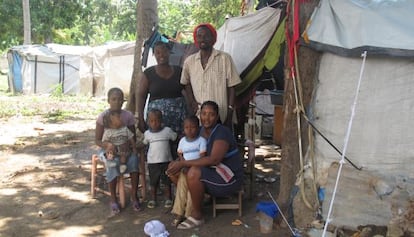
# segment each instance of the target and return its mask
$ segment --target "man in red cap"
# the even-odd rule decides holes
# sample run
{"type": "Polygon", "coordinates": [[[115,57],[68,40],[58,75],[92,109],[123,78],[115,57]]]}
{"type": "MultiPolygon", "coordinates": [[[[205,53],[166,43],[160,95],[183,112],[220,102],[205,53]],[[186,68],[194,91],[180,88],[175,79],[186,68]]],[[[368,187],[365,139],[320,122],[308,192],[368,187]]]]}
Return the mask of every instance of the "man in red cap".
{"type": "Polygon", "coordinates": [[[193,113],[197,113],[200,104],[207,100],[211,100],[215,102],[219,105],[219,113],[221,121],[232,129],[232,123],[235,95],[235,85],[242,83],[231,56],[227,53],[213,48],[217,38],[217,33],[214,27],[208,23],[204,23],[195,27],[193,34],[194,42],[200,51],[190,56],[184,61],[181,79],[181,84],[185,85],[185,89],[188,97],[189,103],[193,113]]]}

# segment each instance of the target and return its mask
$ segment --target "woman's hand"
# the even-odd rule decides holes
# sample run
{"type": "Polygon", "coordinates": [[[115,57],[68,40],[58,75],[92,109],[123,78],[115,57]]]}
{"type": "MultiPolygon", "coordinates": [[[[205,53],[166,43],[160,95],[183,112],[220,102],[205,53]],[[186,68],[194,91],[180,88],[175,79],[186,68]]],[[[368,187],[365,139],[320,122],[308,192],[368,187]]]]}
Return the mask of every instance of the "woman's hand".
{"type": "Polygon", "coordinates": [[[193,100],[191,104],[191,111],[193,115],[197,115],[199,113],[200,105],[197,101],[193,100]]]}
{"type": "Polygon", "coordinates": [[[180,172],[180,171],[184,166],[182,161],[179,161],[175,160],[177,161],[172,161],[170,162],[167,170],[166,173],[168,176],[175,175],[180,172]]]}
{"type": "Polygon", "coordinates": [[[143,118],[139,118],[138,124],[138,128],[142,134],[143,133],[144,133],[146,129],[146,125],[144,120],[143,118]]]}

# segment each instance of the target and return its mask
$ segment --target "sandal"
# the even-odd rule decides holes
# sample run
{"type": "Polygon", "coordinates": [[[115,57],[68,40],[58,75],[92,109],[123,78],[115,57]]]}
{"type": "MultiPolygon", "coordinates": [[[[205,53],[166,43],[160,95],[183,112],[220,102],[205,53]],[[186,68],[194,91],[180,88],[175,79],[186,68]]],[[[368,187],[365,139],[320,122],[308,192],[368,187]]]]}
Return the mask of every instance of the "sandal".
{"type": "Polygon", "coordinates": [[[166,200],[164,203],[164,207],[167,208],[171,208],[173,203],[172,200],[166,200]]]}
{"type": "Polygon", "coordinates": [[[200,226],[204,223],[204,219],[202,219],[198,220],[190,216],[184,221],[177,226],[177,229],[181,229],[183,230],[188,229],[192,229],[200,226]]]}
{"type": "Polygon", "coordinates": [[[139,201],[133,201],[133,205],[132,206],[134,211],[136,212],[140,212],[141,211],[141,207],[140,206],[139,201]]]}
{"type": "Polygon", "coordinates": [[[115,202],[111,202],[110,205],[111,211],[111,215],[113,216],[118,214],[119,212],[120,214],[120,209],[117,203],[115,202]]]}
{"type": "Polygon", "coordinates": [[[172,221],[171,226],[176,227],[186,219],[182,216],[176,216],[176,218],[172,221]]]}
{"type": "Polygon", "coordinates": [[[157,206],[156,202],[153,200],[149,201],[147,204],[147,208],[153,209],[154,208],[157,206]]]}

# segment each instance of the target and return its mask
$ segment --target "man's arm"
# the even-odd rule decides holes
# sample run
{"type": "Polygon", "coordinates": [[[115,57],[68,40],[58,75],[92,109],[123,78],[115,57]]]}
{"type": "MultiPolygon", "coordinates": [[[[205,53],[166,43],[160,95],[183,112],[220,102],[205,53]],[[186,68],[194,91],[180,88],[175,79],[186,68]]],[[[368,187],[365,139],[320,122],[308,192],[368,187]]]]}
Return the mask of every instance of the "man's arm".
{"type": "Polygon", "coordinates": [[[189,114],[192,115],[196,114],[196,113],[198,109],[198,103],[195,98],[193,92],[191,84],[187,84],[183,87],[185,88],[185,92],[188,105],[189,109],[190,109],[189,114]]]}
{"type": "Polygon", "coordinates": [[[233,114],[234,110],[235,94],[235,90],[234,86],[227,88],[227,99],[228,103],[227,116],[226,121],[225,119],[224,123],[227,127],[232,128],[233,114]]]}
{"type": "Polygon", "coordinates": [[[142,132],[140,133],[144,133],[146,128],[144,118],[144,108],[148,93],[148,86],[149,88],[148,80],[144,73],[141,73],[138,88],[137,98],[138,96],[137,106],[138,122],[138,129],[142,132]]]}

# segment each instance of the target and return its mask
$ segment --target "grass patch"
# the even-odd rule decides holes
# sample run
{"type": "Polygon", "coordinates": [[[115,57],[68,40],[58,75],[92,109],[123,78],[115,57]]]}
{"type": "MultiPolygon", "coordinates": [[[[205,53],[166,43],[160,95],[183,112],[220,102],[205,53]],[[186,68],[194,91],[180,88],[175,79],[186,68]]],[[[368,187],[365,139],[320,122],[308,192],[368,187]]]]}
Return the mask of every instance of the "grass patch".
{"type": "Polygon", "coordinates": [[[106,100],[93,97],[75,95],[65,95],[59,91],[58,87],[49,95],[13,95],[8,90],[7,76],[1,75],[0,78],[0,118],[7,119],[15,116],[24,117],[29,117],[38,116],[44,118],[46,122],[59,122],[69,120],[96,119],[98,114],[108,107],[107,101],[106,100]]]}
{"type": "Polygon", "coordinates": [[[9,90],[7,75],[0,74],[0,93],[4,94],[8,93],[8,88],[9,90]]]}

